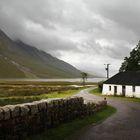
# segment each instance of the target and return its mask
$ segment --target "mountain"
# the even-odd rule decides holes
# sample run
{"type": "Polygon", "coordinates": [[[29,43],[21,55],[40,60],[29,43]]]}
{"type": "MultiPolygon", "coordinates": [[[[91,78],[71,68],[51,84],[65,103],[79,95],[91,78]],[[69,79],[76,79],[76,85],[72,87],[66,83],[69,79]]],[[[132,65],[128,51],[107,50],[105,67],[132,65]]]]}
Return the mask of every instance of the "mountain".
{"type": "Polygon", "coordinates": [[[80,77],[80,71],[71,65],[63,61],[58,59],[47,53],[32,46],[26,44],[20,41],[15,41],[9,38],[4,32],[0,30],[0,78],[69,78],[80,77]]]}

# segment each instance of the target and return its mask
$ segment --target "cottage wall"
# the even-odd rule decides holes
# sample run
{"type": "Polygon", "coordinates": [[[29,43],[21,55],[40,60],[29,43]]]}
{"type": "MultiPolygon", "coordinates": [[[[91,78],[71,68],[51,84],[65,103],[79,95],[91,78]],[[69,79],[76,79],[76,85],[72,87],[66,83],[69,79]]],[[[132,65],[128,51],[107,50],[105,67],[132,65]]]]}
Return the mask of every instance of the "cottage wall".
{"type": "Polygon", "coordinates": [[[133,96],[137,98],[140,98],[140,86],[136,86],[136,90],[134,94],[133,92],[133,96]]]}
{"type": "Polygon", "coordinates": [[[134,92],[133,93],[132,86],[126,86],[126,97],[134,97],[136,93],[136,91],[134,92]]]}
{"type": "Polygon", "coordinates": [[[102,94],[105,95],[114,95],[114,86],[117,86],[117,91],[116,95],[122,95],[122,87],[123,86],[119,85],[105,84],[103,84],[103,89],[102,94]],[[109,86],[111,86],[111,90],[109,90],[109,86]]]}
{"type": "MultiPolygon", "coordinates": [[[[104,95],[114,95],[114,86],[117,86],[117,91],[116,95],[120,96],[121,94],[122,96],[122,85],[108,84],[103,84],[103,88],[102,93],[104,95]],[[111,86],[111,90],[109,90],[109,86],[111,86]]],[[[140,86],[135,86],[135,92],[133,92],[132,86],[128,85],[125,85],[126,89],[125,96],[128,97],[133,97],[140,98],[140,86]]]]}

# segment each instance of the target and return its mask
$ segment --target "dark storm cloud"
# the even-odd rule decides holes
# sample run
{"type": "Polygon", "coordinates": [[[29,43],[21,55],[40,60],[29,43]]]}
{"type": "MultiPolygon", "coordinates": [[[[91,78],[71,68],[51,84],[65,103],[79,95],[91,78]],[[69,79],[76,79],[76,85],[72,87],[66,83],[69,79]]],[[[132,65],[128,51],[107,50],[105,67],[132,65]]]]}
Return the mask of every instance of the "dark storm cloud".
{"type": "MultiPolygon", "coordinates": [[[[104,0],[84,0],[85,3],[90,10],[99,14],[103,17],[108,19],[116,23],[121,28],[119,29],[128,30],[125,32],[129,32],[132,31],[134,33],[138,33],[136,34],[140,35],[140,31],[139,27],[140,23],[140,10],[139,5],[140,7],[140,1],[138,0],[119,0],[109,0],[105,2],[104,0]]],[[[126,34],[125,34],[126,36],[128,35],[126,34]]]]}
{"type": "Polygon", "coordinates": [[[1,2],[0,7],[0,28],[2,28],[8,35],[14,39],[20,39],[38,47],[47,51],[51,51],[56,50],[54,51],[66,49],[68,50],[74,47],[75,49],[75,46],[72,41],[66,40],[58,34],[55,27],[55,23],[51,22],[52,18],[53,16],[55,21],[56,16],[55,18],[53,15],[51,16],[52,12],[50,7],[50,12],[49,9],[49,3],[42,0],[42,1],[35,2],[32,0],[25,4],[25,1],[17,0],[13,1],[0,1],[1,2]],[[43,4],[48,7],[43,7],[43,4]]]}
{"type": "Polygon", "coordinates": [[[129,54],[130,51],[138,41],[140,35],[140,31],[139,27],[140,23],[140,17],[139,19],[140,12],[139,8],[140,2],[137,0],[134,1],[130,0],[110,0],[106,1],[102,0],[37,0],[39,1],[31,0],[0,0],[0,29],[4,30],[12,39],[19,39],[25,42],[35,46],[48,52],[64,60],[65,60],[79,68],[86,69],[95,69],[103,71],[102,67],[104,63],[116,63],[116,67],[112,67],[113,71],[117,70],[124,57],[129,54]]]}

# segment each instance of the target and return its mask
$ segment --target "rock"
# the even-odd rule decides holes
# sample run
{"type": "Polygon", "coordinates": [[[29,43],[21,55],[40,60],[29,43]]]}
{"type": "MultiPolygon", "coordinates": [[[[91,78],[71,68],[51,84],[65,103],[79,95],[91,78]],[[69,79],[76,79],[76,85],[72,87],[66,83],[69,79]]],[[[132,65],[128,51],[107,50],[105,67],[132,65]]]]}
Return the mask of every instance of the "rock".
{"type": "Polygon", "coordinates": [[[27,106],[23,104],[24,105],[20,105],[20,110],[21,110],[20,114],[21,116],[25,116],[29,114],[30,110],[28,107],[29,106],[27,106]]]}
{"type": "Polygon", "coordinates": [[[0,120],[3,120],[4,118],[4,112],[0,107],[0,120]]]}
{"type": "Polygon", "coordinates": [[[24,105],[27,106],[30,110],[30,114],[33,115],[37,114],[39,112],[37,104],[33,102],[33,103],[28,104],[24,105]]]}
{"type": "Polygon", "coordinates": [[[1,109],[3,110],[4,114],[4,120],[7,120],[11,118],[10,113],[10,109],[7,107],[2,107],[1,109]]]}
{"type": "Polygon", "coordinates": [[[39,111],[43,111],[46,110],[47,106],[46,108],[46,102],[40,102],[37,104],[39,111]]]}
{"type": "Polygon", "coordinates": [[[9,105],[8,104],[7,109],[8,107],[11,112],[11,117],[16,118],[14,117],[19,117],[20,115],[20,107],[15,105],[9,105]]]}

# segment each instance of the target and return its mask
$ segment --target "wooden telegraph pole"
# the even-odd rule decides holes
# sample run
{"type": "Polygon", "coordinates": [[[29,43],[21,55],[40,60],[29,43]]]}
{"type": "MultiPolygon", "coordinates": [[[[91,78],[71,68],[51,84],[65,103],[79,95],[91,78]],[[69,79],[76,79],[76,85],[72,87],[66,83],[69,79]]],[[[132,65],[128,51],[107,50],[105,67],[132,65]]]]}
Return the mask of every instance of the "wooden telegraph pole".
{"type": "Polygon", "coordinates": [[[109,65],[111,64],[103,64],[106,66],[105,69],[107,72],[107,79],[109,79],[109,65]]]}

